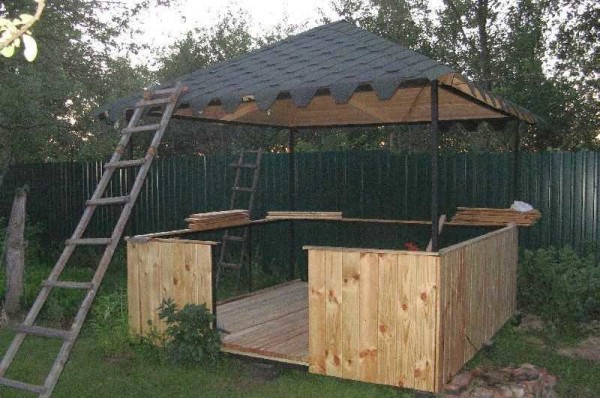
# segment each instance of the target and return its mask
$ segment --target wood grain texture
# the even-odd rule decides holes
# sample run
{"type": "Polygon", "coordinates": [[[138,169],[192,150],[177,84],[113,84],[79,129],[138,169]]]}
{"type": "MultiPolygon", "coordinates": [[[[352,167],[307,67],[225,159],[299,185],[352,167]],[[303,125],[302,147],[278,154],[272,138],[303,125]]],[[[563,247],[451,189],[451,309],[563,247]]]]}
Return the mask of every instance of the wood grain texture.
{"type": "Polygon", "coordinates": [[[127,281],[129,330],[131,334],[140,334],[142,326],[140,319],[140,268],[138,248],[136,243],[128,242],[127,245],[127,281]]]}
{"type": "MultiPolygon", "coordinates": [[[[231,332],[223,337],[223,344],[222,351],[231,352],[252,357],[267,358],[277,361],[305,365],[309,363],[309,328],[314,328],[315,324],[308,322],[308,302],[319,301],[322,309],[321,313],[323,318],[325,305],[324,296],[324,285],[310,293],[308,283],[296,280],[287,283],[264,289],[242,297],[237,300],[228,301],[217,305],[217,312],[223,328],[231,332]]],[[[319,357],[311,356],[320,366],[308,365],[316,373],[325,369],[325,359],[324,348],[318,350],[319,357]]],[[[325,338],[315,341],[324,347],[325,338]]],[[[324,272],[321,281],[325,281],[324,272]]],[[[312,346],[313,350],[320,348],[312,346]]],[[[316,259],[312,258],[314,264],[316,259]]],[[[324,319],[322,324],[324,328],[324,319]]]]}
{"type": "Polygon", "coordinates": [[[153,326],[160,331],[164,331],[165,327],[164,323],[159,320],[157,310],[163,299],[172,298],[181,309],[186,304],[205,304],[212,311],[212,262],[211,245],[202,243],[192,244],[188,241],[182,242],[175,240],[160,239],[162,240],[151,240],[145,243],[129,241],[127,247],[129,328],[132,334],[141,335],[147,334],[153,326]]]}
{"type": "Polygon", "coordinates": [[[326,374],[325,362],[326,354],[326,328],[325,319],[326,297],[325,252],[321,251],[309,251],[308,272],[311,276],[309,279],[309,366],[309,372],[316,374],[326,374]]]}
{"type": "Polygon", "coordinates": [[[499,330],[516,310],[516,273],[518,258],[518,232],[516,224],[499,230],[442,250],[440,260],[440,327],[437,338],[438,354],[437,387],[443,386],[482,346],[488,340],[499,330]]]}
{"type": "Polygon", "coordinates": [[[378,343],[378,314],[374,309],[378,308],[379,290],[379,267],[378,262],[379,256],[374,253],[360,253],[359,308],[359,320],[360,324],[359,331],[359,374],[360,380],[373,383],[377,381],[378,343]]]}
{"type": "MultiPolygon", "coordinates": [[[[324,373],[317,364],[318,356],[311,356],[309,371],[316,373],[382,384],[433,391],[435,380],[435,344],[437,333],[437,285],[439,257],[433,255],[425,256],[402,251],[374,252],[368,249],[326,248],[310,248],[309,253],[309,284],[322,285],[318,278],[326,277],[326,306],[316,300],[309,302],[309,323],[325,318],[326,354],[324,373]],[[337,299],[340,286],[342,295],[341,300],[337,299]],[[341,356],[338,354],[341,340],[341,356]],[[341,375],[337,364],[341,364],[341,375]]],[[[314,347],[320,343],[315,340],[314,347]]],[[[317,337],[309,336],[310,340],[317,337]]]]}
{"type": "Polygon", "coordinates": [[[326,339],[326,375],[342,377],[342,369],[341,364],[343,359],[342,356],[342,252],[329,251],[325,253],[326,259],[326,305],[325,309],[326,339]]]}
{"type": "Polygon", "coordinates": [[[357,252],[347,252],[342,254],[342,356],[343,360],[342,365],[342,377],[347,379],[360,380],[359,360],[360,336],[360,292],[359,288],[360,278],[360,263],[361,253],[357,252]]]}
{"type": "MultiPolygon", "coordinates": [[[[431,117],[430,102],[430,90],[419,87],[399,88],[389,100],[380,100],[374,91],[355,92],[347,103],[339,104],[329,95],[315,96],[306,107],[297,107],[290,98],[276,100],[268,111],[259,110],[254,102],[242,102],[234,113],[227,113],[221,105],[211,105],[205,108],[201,115],[197,115],[189,108],[179,109],[176,114],[181,117],[195,119],[233,121],[272,126],[296,127],[399,123],[420,122],[429,122],[431,117]]],[[[440,120],[448,120],[502,118],[507,116],[501,112],[490,109],[440,86],[439,95],[440,120]]]]}
{"type": "Polygon", "coordinates": [[[477,225],[504,226],[509,223],[513,222],[520,226],[527,227],[534,225],[541,217],[540,211],[535,209],[527,212],[521,212],[511,209],[477,208],[458,207],[456,213],[449,224],[466,225],[477,225]]]}
{"type": "Polygon", "coordinates": [[[398,379],[397,356],[397,346],[396,335],[398,327],[397,318],[398,292],[398,255],[390,254],[379,254],[379,286],[378,315],[378,382],[382,384],[396,385],[398,379]]]}

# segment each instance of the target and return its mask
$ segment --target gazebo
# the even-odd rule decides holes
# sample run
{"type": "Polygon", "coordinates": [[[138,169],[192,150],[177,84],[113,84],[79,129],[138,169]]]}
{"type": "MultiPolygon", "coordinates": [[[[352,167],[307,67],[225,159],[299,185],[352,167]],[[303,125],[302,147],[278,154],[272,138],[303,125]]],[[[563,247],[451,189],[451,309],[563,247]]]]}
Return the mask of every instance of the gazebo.
{"type": "MultiPolygon", "coordinates": [[[[478,87],[449,67],[414,51],[359,28],[349,22],[341,21],[321,26],[260,49],[242,57],[193,72],[162,85],[166,87],[180,81],[188,90],[181,98],[175,117],[212,122],[287,128],[289,132],[290,163],[293,162],[295,135],[298,129],[340,126],[377,126],[395,124],[429,123],[431,132],[432,180],[432,240],[434,252],[438,247],[438,138],[440,121],[514,119],[531,124],[536,123],[536,116],[527,110],[478,87]]],[[[99,113],[110,120],[116,120],[128,108],[133,108],[139,95],[117,101],[99,113]]],[[[514,148],[518,151],[519,143],[517,135],[514,148]]],[[[289,172],[293,179],[293,166],[289,172]]]]}
{"type": "MultiPolygon", "coordinates": [[[[515,310],[518,237],[515,224],[444,249],[439,248],[438,146],[439,122],[448,121],[513,119],[533,125],[537,118],[528,111],[476,86],[452,69],[432,59],[343,21],[317,27],[233,60],[210,66],[164,84],[158,90],[177,83],[186,87],[174,112],[173,117],[210,122],[285,128],[289,130],[290,181],[294,181],[294,148],[297,131],[306,128],[429,123],[431,136],[431,252],[410,252],[397,250],[308,247],[308,284],[291,284],[216,304],[210,242],[163,238],[191,232],[186,230],[135,237],[128,242],[128,278],[131,331],[142,334],[153,307],[164,295],[174,295],[184,302],[206,303],[235,333],[225,338],[223,351],[306,366],[314,373],[437,392],[506,321],[515,310]],[[245,336],[236,341],[236,308],[251,308],[251,300],[259,297],[264,301],[284,293],[308,304],[290,324],[280,320],[292,315],[283,313],[277,322],[258,312],[244,322],[252,324],[239,332],[245,336]],[[170,245],[169,253],[179,253],[179,258],[194,258],[183,267],[170,257],[156,256],[160,245],[170,245]],[[277,349],[265,345],[273,328],[290,339],[277,341],[277,349]],[[255,334],[262,346],[248,341],[255,334]],[[303,335],[294,334],[294,328],[304,330],[303,335]],[[289,352],[297,342],[297,354],[289,352]]],[[[102,111],[102,116],[114,121],[135,106],[138,96],[117,101],[102,111]]],[[[289,195],[290,210],[294,210],[295,184],[291,183],[289,195]]],[[[518,163],[519,133],[515,134],[515,173],[518,163]]],[[[289,235],[294,239],[294,221],[289,222],[289,235]]],[[[163,109],[157,106],[151,113],[160,115],[163,109]]],[[[271,315],[280,309],[267,308],[271,315]]],[[[290,250],[292,268],[295,260],[290,250]]],[[[299,303],[291,300],[288,307],[299,303]]]]}

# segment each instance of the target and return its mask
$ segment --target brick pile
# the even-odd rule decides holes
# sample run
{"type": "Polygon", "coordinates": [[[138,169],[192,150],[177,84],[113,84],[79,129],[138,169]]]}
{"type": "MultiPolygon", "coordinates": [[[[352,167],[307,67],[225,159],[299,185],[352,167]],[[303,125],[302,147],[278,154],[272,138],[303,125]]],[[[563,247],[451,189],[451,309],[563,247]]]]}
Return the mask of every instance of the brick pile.
{"type": "Polygon", "coordinates": [[[457,375],[445,387],[444,397],[472,398],[559,398],[554,389],[557,382],[557,377],[548,373],[545,369],[536,367],[530,364],[524,364],[518,367],[496,368],[478,368],[471,371],[466,371],[457,375]]]}

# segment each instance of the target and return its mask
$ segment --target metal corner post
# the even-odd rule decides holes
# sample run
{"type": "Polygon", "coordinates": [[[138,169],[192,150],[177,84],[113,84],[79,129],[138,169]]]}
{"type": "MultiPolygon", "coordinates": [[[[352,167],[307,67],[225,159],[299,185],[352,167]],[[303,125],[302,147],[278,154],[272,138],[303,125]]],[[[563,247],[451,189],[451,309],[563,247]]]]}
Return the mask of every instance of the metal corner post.
{"type": "MultiPolygon", "coordinates": [[[[295,143],[297,130],[293,128],[289,129],[288,144],[289,149],[288,166],[288,179],[289,183],[288,198],[291,212],[296,210],[296,194],[295,190],[296,186],[295,157],[295,143]]],[[[289,252],[289,260],[288,279],[293,280],[295,276],[295,265],[296,261],[295,242],[295,228],[294,221],[290,219],[288,226],[289,252]]]]}
{"type": "Polygon", "coordinates": [[[432,251],[436,253],[439,249],[439,177],[438,155],[439,139],[439,112],[438,89],[438,81],[434,79],[431,83],[431,121],[430,125],[431,137],[431,171],[432,175],[431,200],[431,235],[432,251]]]}
{"type": "Polygon", "coordinates": [[[520,132],[521,122],[517,120],[517,123],[514,134],[513,162],[513,200],[520,200],[520,187],[519,182],[520,178],[520,132]]]}

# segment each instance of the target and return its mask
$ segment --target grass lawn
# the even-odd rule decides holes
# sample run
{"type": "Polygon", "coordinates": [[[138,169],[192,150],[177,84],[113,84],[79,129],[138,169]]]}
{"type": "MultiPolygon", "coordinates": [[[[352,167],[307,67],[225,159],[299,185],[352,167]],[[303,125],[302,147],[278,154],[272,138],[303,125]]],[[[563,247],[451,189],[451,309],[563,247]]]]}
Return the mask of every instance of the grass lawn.
{"type": "MultiPolygon", "coordinates": [[[[60,397],[273,397],[413,397],[409,391],[311,375],[299,370],[281,369],[278,376],[268,381],[257,367],[248,362],[226,357],[215,364],[204,367],[186,368],[160,362],[148,348],[133,347],[130,352],[119,358],[105,358],[98,347],[93,331],[86,327],[77,343],[53,396],[60,397]]],[[[498,335],[494,347],[488,353],[481,353],[469,363],[469,367],[492,365],[504,366],[529,362],[541,367],[546,367],[550,372],[559,376],[558,392],[561,397],[596,397],[600,395],[600,364],[587,361],[570,359],[557,354],[552,346],[545,343],[537,336],[518,331],[508,325],[498,335]]],[[[29,358],[28,362],[17,361],[6,377],[23,378],[27,381],[41,383],[35,376],[44,373],[53,357],[52,347],[46,343],[50,340],[36,340],[32,339],[21,352],[29,358]]],[[[3,353],[13,334],[3,330],[0,334],[0,347],[3,353]]],[[[0,397],[24,397],[25,393],[4,389],[0,393],[0,397]]]]}

